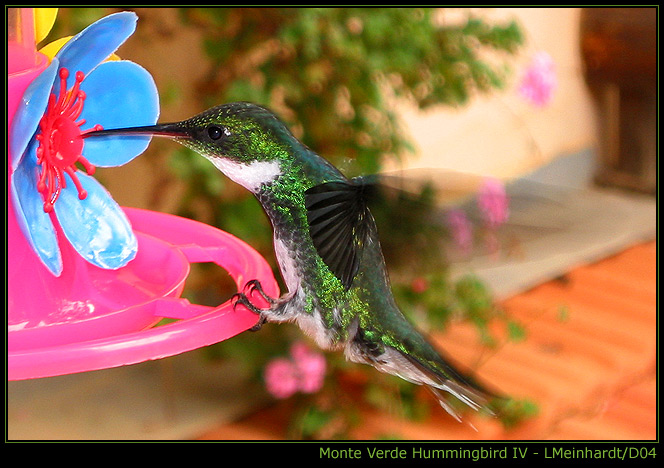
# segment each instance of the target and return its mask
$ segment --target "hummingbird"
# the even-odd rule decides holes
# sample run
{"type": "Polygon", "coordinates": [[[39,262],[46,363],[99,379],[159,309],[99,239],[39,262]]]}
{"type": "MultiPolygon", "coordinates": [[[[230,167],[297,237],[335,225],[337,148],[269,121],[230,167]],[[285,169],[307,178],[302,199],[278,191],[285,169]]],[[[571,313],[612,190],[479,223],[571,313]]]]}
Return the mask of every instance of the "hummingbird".
{"type": "Polygon", "coordinates": [[[233,297],[234,305],[241,304],[260,316],[256,329],[266,323],[294,322],[324,350],[343,351],[348,361],[371,365],[378,370],[427,387],[434,393],[443,408],[459,421],[460,417],[445,396],[447,392],[475,410],[484,408],[491,412],[489,403],[497,396],[469,375],[462,372],[424,337],[403,314],[394,298],[374,219],[367,204],[366,187],[361,176],[350,180],[335,166],[299,141],[276,115],[267,108],[249,102],[235,102],[216,106],[184,121],[147,126],[92,131],[85,138],[137,134],[169,137],[205,157],[228,178],[245,188],[257,198],[272,225],[275,256],[287,290],[278,297],[269,297],[258,280],[252,280],[233,297]],[[259,307],[253,304],[251,298],[256,291],[264,298],[268,307],[259,307]]]}

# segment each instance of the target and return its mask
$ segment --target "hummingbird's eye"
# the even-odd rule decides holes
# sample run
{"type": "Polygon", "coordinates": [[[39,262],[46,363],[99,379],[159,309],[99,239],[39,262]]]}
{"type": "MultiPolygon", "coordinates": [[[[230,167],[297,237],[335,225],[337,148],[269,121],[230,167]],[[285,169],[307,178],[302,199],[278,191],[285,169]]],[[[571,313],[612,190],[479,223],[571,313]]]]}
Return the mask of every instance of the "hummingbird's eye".
{"type": "Polygon", "coordinates": [[[222,137],[223,133],[221,128],[217,126],[211,126],[207,129],[209,137],[213,140],[217,140],[222,137]]]}

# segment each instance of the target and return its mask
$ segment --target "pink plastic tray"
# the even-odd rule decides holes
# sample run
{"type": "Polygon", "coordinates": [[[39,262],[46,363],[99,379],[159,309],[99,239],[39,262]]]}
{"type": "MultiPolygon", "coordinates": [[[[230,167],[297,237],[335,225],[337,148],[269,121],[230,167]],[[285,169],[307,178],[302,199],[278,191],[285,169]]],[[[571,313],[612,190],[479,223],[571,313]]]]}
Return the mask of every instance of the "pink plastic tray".
{"type": "Polygon", "coordinates": [[[278,286],[269,265],[254,249],[235,237],[208,225],[171,215],[132,208],[124,208],[138,237],[139,249],[136,258],[125,267],[115,271],[100,269],[73,255],[70,259],[74,271],[71,289],[48,295],[49,310],[43,311],[37,307],[10,308],[8,324],[8,380],[16,380],[52,376],[114,367],[167,357],[225,340],[247,330],[257,322],[258,316],[239,305],[235,310],[228,301],[216,307],[196,305],[180,297],[191,263],[212,262],[227,270],[240,290],[248,280],[259,279],[268,295],[278,296],[278,286]],[[154,327],[163,318],[177,319],[170,323],[154,327]]]}

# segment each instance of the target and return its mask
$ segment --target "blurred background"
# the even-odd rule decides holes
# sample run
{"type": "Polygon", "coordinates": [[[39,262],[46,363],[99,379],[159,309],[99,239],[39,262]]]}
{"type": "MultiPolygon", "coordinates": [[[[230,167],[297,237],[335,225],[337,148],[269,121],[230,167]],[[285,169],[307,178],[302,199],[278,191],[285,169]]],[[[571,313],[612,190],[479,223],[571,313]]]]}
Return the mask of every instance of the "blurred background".
{"type": "MultiPolygon", "coordinates": [[[[426,172],[443,188],[450,173],[500,181],[511,197],[515,231],[525,239],[511,254],[485,255],[461,265],[425,262],[431,255],[420,245],[434,245],[419,227],[402,230],[404,212],[389,209],[376,215],[388,224],[381,232],[397,299],[414,321],[463,364],[514,396],[510,409],[498,420],[469,414],[472,426],[449,419],[420,388],[344,361],[342,356],[323,353],[325,373],[317,391],[280,395],[271,389],[266,370],[276,359],[293,359],[293,347],[320,353],[294,326],[273,325],[185,355],[123,368],[8,384],[8,434],[10,439],[351,439],[355,438],[474,439],[650,439],[655,437],[655,363],[656,9],[503,8],[405,9],[136,8],[138,29],[116,54],[148,69],[160,90],[161,122],[182,120],[215,105],[243,99],[273,108],[303,142],[351,176],[387,171],[426,172]],[[615,300],[595,305],[587,297],[601,298],[627,284],[634,286],[615,300]],[[605,278],[595,262],[609,260],[609,270],[627,277],[605,278]],[[518,204],[525,192],[546,202],[518,204]],[[577,268],[588,268],[591,286],[576,274],[577,268]],[[405,255],[403,249],[415,231],[419,237],[405,255]],[[638,320],[632,329],[625,321],[638,320]]],[[[98,170],[96,175],[121,205],[172,213],[214,225],[250,243],[275,267],[269,224],[256,200],[225,178],[203,158],[169,141],[155,139],[146,153],[123,167],[98,170]]],[[[226,273],[215,265],[195,264],[184,293],[192,302],[215,306],[227,300],[235,287],[226,273]]],[[[47,42],[76,33],[116,8],[61,8],[47,42]]]]}

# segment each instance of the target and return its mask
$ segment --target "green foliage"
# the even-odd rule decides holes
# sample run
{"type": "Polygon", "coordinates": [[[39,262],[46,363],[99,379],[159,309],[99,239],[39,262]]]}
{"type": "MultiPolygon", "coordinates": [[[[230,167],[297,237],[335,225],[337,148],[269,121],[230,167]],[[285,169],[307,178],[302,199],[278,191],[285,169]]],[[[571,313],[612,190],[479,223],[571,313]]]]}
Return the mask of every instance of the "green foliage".
{"type": "Polygon", "coordinates": [[[330,410],[326,411],[316,406],[307,406],[296,420],[295,427],[299,427],[301,432],[302,438],[307,439],[314,439],[320,432],[324,431],[326,427],[329,427],[334,417],[333,413],[330,410]]]}
{"type": "Polygon", "coordinates": [[[495,345],[495,341],[488,330],[488,326],[493,316],[494,308],[493,299],[483,283],[473,276],[469,275],[461,279],[455,286],[455,296],[461,308],[465,311],[467,318],[475,324],[480,333],[481,338],[484,343],[491,346],[495,345]]]}
{"type": "Polygon", "coordinates": [[[235,100],[250,100],[275,108],[303,142],[334,162],[346,157],[356,160],[362,173],[376,173],[385,157],[400,157],[412,147],[399,125],[399,119],[394,107],[394,97],[406,98],[422,109],[437,105],[459,106],[467,103],[474,94],[490,92],[504,84],[507,73],[502,57],[516,51],[522,40],[519,27],[513,22],[502,25],[489,25],[482,18],[469,16],[463,24],[447,25],[436,19],[442,12],[436,8],[255,8],[213,9],[194,8],[180,10],[184,24],[194,24],[203,36],[203,47],[208,57],[206,80],[200,84],[202,107],[235,100]],[[495,65],[484,58],[492,51],[500,64],[495,65]]]}
{"type": "Polygon", "coordinates": [[[421,404],[421,400],[418,396],[419,387],[396,377],[386,374],[380,374],[368,383],[364,396],[366,402],[372,406],[388,414],[395,414],[406,419],[417,421],[421,421],[430,415],[429,406],[421,404]]]}
{"type": "Polygon", "coordinates": [[[507,429],[514,428],[524,421],[537,415],[539,411],[537,404],[529,400],[522,400],[510,399],[505,401],[499,406],[498,411],[502,425],[507,429]]]}

